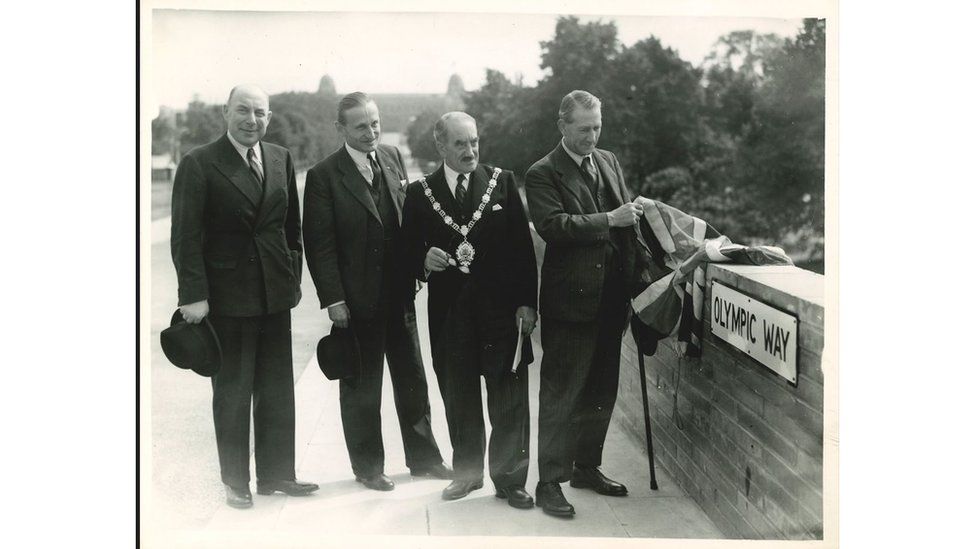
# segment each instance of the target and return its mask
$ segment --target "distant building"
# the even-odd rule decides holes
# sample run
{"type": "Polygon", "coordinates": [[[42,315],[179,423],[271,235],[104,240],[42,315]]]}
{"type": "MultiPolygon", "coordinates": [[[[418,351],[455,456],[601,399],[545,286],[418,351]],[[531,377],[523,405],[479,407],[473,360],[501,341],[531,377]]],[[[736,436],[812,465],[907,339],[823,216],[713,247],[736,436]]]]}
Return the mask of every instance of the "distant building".
{"type": "Polygon", "coordinates": [[[453,74],[450,78],[448,85],[447,93],[445,99],[445,108],[449,111],[459,111],[464,110],[464,99],[465,91],[462,79],[459,75],[453,74]]]}
{"type": "Polygon", "coordinates": [[[152,177],[152,181],[172,181],[177,167],[170,154],[162,154],[158,155],[152,155],[151,161],[152,177]]]}

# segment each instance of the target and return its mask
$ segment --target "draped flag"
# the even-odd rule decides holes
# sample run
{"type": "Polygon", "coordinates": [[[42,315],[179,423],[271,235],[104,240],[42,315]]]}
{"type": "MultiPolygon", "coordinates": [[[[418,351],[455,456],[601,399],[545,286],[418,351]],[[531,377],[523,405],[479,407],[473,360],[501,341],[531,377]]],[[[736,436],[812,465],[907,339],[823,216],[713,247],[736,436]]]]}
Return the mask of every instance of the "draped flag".
{"type": "Polygon", "coordinates": [[[644,213],[638,224],[638,240],[651,259],[650,263],[640,275],[639,293],[630,301],[640,326],[632,323],[632,328],[641,329],[641,339],[655,341],[676,334],[678,341],[684,343],[686,356],[700,356],[705,275],[704,266],[710,262],[724,262],[753,265],[793,265],[792,261],[780,248],[772,246],[745,246],[736,244],[702,220],[663,203],[638,196],[635,202],[641,205],[644,213]]]}

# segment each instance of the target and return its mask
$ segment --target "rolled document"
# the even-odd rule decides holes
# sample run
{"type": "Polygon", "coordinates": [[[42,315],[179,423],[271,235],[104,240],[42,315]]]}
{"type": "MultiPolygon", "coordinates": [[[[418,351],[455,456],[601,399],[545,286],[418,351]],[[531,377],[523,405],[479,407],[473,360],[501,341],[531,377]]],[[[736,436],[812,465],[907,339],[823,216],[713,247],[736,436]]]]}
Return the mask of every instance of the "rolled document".
{"type": "Polygon", "coordinates": [[[517,346],[515,351],[515,355],[513,363],[511,370],[512,373],[515,373],[520,363],[522,351],[523,339],[522,325],[523,319],[519,317],[518,333],[517,346]]]}

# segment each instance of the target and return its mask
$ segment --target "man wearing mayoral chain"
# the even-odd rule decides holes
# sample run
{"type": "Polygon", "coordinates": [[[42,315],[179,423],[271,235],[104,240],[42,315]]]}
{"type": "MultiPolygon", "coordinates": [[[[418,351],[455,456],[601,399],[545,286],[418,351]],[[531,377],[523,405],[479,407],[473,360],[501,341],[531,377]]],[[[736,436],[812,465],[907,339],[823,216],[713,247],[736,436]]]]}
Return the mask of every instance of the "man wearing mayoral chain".
{"type": "Polygon", "coordinates": [[[408,267],[417,278],[428,281],[428,313],[433,365],[445,406],[453,454],[454,480],[443,492],[444,500],[460,499],[483,486],[485,442],[480,376],[485,378],[492,431],[488,445],[489,473],[497,496],[516,508],[531,509],[534,500],[525,490],[529,458],[528,368],[524,360],[514,362],[520,329],[526,344],[536,322],[537,278],[536,261],[526,213],[512,172],[480,164],[476,120],[464,112],[449,112],[436,121],[434,132],[435,144],[444,162],[434,173],[409,185],[404,205],[403,228],[408,267]]]}

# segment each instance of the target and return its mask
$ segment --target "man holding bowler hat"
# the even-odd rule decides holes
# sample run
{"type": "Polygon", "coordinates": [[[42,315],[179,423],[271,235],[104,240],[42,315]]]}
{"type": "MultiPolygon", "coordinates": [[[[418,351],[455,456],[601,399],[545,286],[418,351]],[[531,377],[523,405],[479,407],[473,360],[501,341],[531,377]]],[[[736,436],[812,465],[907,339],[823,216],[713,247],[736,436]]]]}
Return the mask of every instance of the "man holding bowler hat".
{"type": "Polygon", "coordinates": [[[181,161],[173,183],[171,249],[177,274],[180,315],[191,325],[208,318],[219,340],[222,357],[219,370],[212,378],[214,420],[221,474],[229,506],[242,508],[251,507],[249,432],[253,404],[257,490],[260,495],[281,492],[296,497],[316,491],[319,486],[295,480],[295,418],[290,309],[299,303],[302,255],[300,218],[294,166],[290,153],[282,147],[261,142],[271,118],[268,95],[254,85],[235,86],[222,110],[228,131],[214,142],[190,151],[181,161]]]}
{"type": "Polygon", "coordinates": [[[352,330],[360,350],[359,375],[340,380],[340,408],[346,445],[355,479],[369,489],[384,491],[394,490],[394,482],[386,475],[380,411],[385,358],[388,364],[407,465],[414,477],[450,478],[451,471],[445,466],[432,432],[428,389],[421,356],[414,305],[415,281],[399,267],[402,239],[400,226],[407,174],[403,158],[397,148],[379,143],[381,133],[380,116],[375,102],[360,91],[343,96],[338,106],[335,127],[345,143],[336,151],[307,172],[304,199],[304,232],[309,268],[321,304],[337,328],[352,330]]]}

